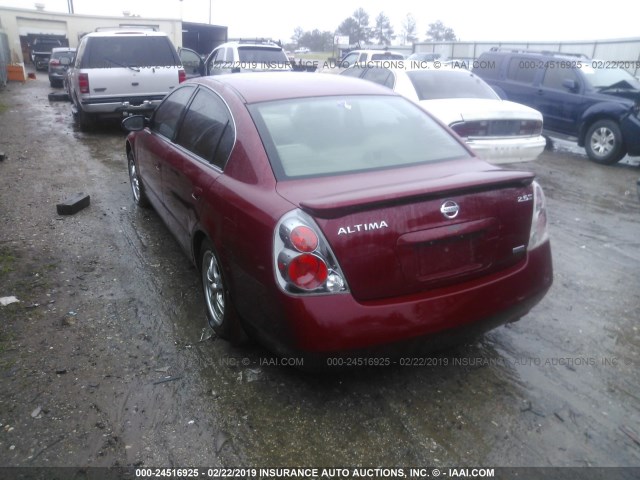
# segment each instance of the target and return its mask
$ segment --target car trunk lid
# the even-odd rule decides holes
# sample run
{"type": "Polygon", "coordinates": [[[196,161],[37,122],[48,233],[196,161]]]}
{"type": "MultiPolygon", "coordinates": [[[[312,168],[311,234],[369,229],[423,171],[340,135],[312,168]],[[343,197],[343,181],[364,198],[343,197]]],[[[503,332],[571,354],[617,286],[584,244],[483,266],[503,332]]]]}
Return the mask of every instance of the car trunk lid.
{"type": "Polygon", "coordinates": [[[524,259],[529,236],[533,207],[531,183],[534,174],[496,169],[478,160],[471,160],[382,172],[298,181],[279,182],[278,189],[280,194],[313,216],[327,239],[345,275],[353,296],[361,302],[412,294],[469,280],[509,267],[524,259]]]}

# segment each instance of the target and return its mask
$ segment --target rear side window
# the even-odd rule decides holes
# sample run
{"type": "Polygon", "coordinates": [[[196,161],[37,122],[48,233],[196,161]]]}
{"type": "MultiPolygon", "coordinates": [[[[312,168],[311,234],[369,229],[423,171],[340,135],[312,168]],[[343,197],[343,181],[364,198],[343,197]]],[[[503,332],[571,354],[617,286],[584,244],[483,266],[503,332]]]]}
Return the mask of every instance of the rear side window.
{"type": "Polygon", "coordinates": [[[539,63],[537,59],[531,59],[516,57],[512,57],[509,63],[507,74],[507,78],[516,82],[529,84],[533,83],[536,73],[536,64],[539,63]]]}
{"type": "Polygon", "coordinates": [[[177,143],[197,155],[222,169],[225,165],[232,149],[235,137],[233,121],[225,104],[216,94],[201,88],[196,94],[188,109],[176,140],[177,143]]]}
{"type": "Polygon", "coordinates": [[[88,40],[86,51],[82,59],[81,68],[155,67],[176,66],[180,65],[180,61],[171,43],[167,37],[161,36],[113,36],[111,37],[93,37],[88,40]]]}
{"type": "Polygon", "coordinates": [[[477,62],[470,62],[474,64],[473,68],[473,72],[485,79],[498,79],[503,61],[504,57],[505,56],[492,54],[482,54],[479,58],[477,62]]]}
{"type": "Polygon", "coordinates": [[[158,107],[152,116],[150,129],[170,139],[173,139],[178,122],[195,88],[192,86],[185,86],[176,90],[167,97],[158,107]]]}
{"type": "Polygon", "coordinates": [[[385,68],[379,67],[372,67],[367,70],[362,78],[373,82],[389,88],[393,88],[394,81],[394,77],[390,70],[385,68]]]}
{"type": "Polygon", "coordinates": [[[559,61],[546,69],[543,81],[542,83],[544,87],[561,90],[567,90],[563,85],[564,80],[572,80],[578,83],[579,79],[575,71],[570,68],[561,68],[559,61]]]}

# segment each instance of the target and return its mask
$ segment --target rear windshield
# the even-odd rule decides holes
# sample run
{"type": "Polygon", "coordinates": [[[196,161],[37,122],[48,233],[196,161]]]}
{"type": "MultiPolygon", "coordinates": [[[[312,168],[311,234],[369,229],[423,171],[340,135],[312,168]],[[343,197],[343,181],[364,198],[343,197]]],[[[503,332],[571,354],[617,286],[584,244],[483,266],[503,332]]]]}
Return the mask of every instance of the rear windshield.
{"type": "Polygon", "coordinates": [[[51,56],[52,59],[56,59],[67,58],[71,60],[75,57],[75,52],[71,51],[66,51],[68,52],[53,52],[51,56]]]}
{"type": "Polygon", "coordinates": [[[383,53],[375,53],[371,55],[371,59],[372,61],[381,60],[402,60],[404,59],[403,55],[385,52],[383,53]]]}
{"type": "Polygon", "coordinates": [[[179,58],[168,38],[163,36],[136,36],[120,37],[114,36],[112,37],[94,37],[89,39],[85,54],[82,59],[81,68],[153,67],[166,66],[175,66],[180,65],[179,58]]]}
{"type": "Polygon", "coordinates": [[[432,71],[424,70],[409,71],[407,74],[413,84],[418,96],[419,100],[428,100],[439,99],[462,98],[499,99],[498,95],[483,80],[469,72],[464,72],[457,70],[453,70],[449,71],[445,70],[432,71]]]}
{"type": "Polygon", "coordinates": [[[339,175],[362,171],[386,169],[464,157],[468,157],[469,153],[453,136],[421,109],[406,99],[394,96],[350,96],[305,98],[252,104],[249,108],[259,131],[277,180],[283,180],[304,177],[339,175]]]}
{"type": "Polygon", "coordinates": [[[244,47],[238,47],[239,59],[240,63],[268,63],[276,65],[284,65],[288,63],[288,59],[282,49],[278,47],[271,48],[267,47],[259,47],[248,46],[244,47]]]}

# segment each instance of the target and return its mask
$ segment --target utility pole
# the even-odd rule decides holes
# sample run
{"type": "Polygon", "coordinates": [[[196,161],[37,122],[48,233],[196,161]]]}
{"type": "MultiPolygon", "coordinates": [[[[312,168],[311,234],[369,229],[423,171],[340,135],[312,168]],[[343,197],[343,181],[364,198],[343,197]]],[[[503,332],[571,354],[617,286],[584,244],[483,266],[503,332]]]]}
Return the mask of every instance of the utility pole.
{"type": "Polygon", "coordinates": [[[68,0],[68,9],[70,14],[74,14],[74,11],[73,0],[68,0]]]}
{"type": "Polygon", "coordinates": [[[212,20],[212,0],[210,0],[209,11],[209,24],[211,24],[212,20]]]}

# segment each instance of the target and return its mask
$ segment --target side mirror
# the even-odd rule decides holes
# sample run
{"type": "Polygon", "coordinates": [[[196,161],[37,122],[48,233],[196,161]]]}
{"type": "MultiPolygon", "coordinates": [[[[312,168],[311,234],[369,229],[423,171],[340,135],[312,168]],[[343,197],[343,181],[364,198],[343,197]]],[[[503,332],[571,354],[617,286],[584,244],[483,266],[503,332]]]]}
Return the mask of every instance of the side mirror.
{"type": "Polygon", "coordinates": [[[562,86],[571,92],[577,92],[578,90],[578,86],[576,81],[571,79],[566,79],[562,81],[562,86]]]}
{"type": "Polygon", "coordinates": [[[121,124],[123,129],[129,132],[140,131],[146,127],[147,123],[147,118],[142,115],[132,115],[134,116],[129,116],[124,119],[121,124]]]}

